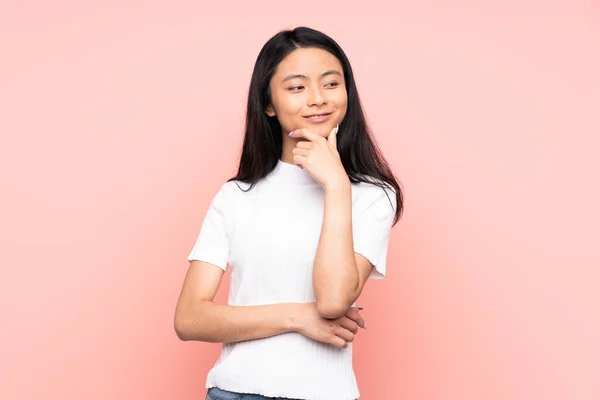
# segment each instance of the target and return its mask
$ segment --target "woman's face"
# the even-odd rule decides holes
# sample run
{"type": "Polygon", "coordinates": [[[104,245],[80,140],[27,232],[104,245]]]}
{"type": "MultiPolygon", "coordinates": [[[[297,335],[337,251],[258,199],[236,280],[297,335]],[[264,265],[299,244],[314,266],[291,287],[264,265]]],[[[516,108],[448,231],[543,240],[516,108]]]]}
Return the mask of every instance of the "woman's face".
{"type": "Polygon", "coordinates": [[[347,95],[342,66],[336,57],[324,50],[317,48],[301,48],[293,51],[282,60],[270,82],[271,96],[271,104],[265,109],[268,116],[277,116],[284,133],[301,128],[307,128],[321,136],[327,137],[332,129],[343,120],[347,109],[347,95]],[[309,118],[313,115],[321,115],[315,118],[309,118]]]}

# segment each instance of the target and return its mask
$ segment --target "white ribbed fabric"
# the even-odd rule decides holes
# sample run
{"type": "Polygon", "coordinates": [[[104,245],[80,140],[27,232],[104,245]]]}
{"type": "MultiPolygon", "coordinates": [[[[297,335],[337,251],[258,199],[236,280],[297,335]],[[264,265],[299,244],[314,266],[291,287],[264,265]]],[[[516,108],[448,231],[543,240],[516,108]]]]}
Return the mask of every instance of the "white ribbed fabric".
{"type": "MultiPolygon", "coordinates": [[[[312,283],[312,266],[319,239],[324,208],[324,193],[322,187],[304,170],[293,165],[279,161],[275,169],[247,193],[239,188],[247,189],[250,185],[234,181],[225,183],[215,195],[205,216],[196,242],[188,258],[211,263],[223,269],[232,268],[228,305],[258,305],[291,302],[303,303],[315,301],[312,283]]],[[[215,387],[235,392],[259,394],[270,397],[283,397],[308,400],[352,400],[360,397],[352,365],[352,343],[346,349],[339,349],[292,332],[263,339],[224,344],[220,355],[207,377],[206,388],[215,387]]],[[[395,194],[392,188],[387,186],[385,191],[372,183],[352,184],[352,212],[354,249],[372,262],[375,267],[370,278],[381,279],[385,274],[388,242],[395,209],[395,194]]]]}

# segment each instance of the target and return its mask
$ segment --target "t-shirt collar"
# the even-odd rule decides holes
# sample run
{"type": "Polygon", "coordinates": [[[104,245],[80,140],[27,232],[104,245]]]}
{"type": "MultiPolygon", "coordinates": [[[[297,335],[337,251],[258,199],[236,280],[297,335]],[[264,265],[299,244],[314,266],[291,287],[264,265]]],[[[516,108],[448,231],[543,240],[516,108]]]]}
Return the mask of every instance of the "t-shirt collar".
{"type": "Polygon", "coordinates": [[[300,186],[315,185],[320,185],[306,170],[295,165],[278,160],[276,167],[267,176],[268,179],[274,182],[283,183],[300,186]]]}

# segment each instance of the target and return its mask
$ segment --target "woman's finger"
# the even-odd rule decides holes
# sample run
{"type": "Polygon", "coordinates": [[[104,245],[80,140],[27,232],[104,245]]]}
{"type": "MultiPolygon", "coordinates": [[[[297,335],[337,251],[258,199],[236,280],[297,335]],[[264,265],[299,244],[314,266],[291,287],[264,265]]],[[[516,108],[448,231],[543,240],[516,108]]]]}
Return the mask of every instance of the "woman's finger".
{"type": "Polygon", "coordinates": [[[304,157],[308,157],[310,154],[311,150],[300,148],[295,148],[292,150],[292,154],[295,155],[299,155],[304,157]]]}
{"type": "Polygon", "coordinates": [[[348,346],[348,342],[341,338],[336,335],[332,335],[329,340],[329,344],[333,345],[339,348],[345,348],[348,346]]]}
{"type": "Polygon", "coordinates": [[[339,126],[339,124],[331,130],[328,136],[328,142],[332,144],[334,148],[337,148],[337,134],[339,126]]]}
{"type": "Polygon", "coordinates": [[[302,129],[297,129],[290,132],[289,136],[293,138],[304,138],[312,142],[321,142],[326,141],[326,139],[305,128],[300,128],[302,129]]]}
{"type": "Polygon", "coordinates": [[[354,339],[354,333],[347,329],[339,325],[335,331],[335,335],[341,338],[347,342],[352,342],[354,339]]]}
{"type": "Polygon", "coordinates": [[[358,324],[357,325],[363,328],[366,328],[366,324],[364,320],[360,314],[357,308],[351,308],[346,314],[345,316],[354,321],[358,324]]]}
{"type": "Polygon", "coordinates": [[[358,323],[354,321],[347,317],[343,316],[338,320],[341,326],[346,329],[355,334],[358,332],[358,323]]]}
{"type": "Polygon", "coordinates": [[[300,141],[296,143],[296,147],[301,148],[308,149],[312,149],[314,148],[314,144],[312,142],[308,141],[300,141]]]}
{"type": "Polygon", "coordinates": [[[293,155],[293,158],[292,156],[295,165],[299,166],[303,169],[306,162],[306,157],[299,155],[293,155]]]}

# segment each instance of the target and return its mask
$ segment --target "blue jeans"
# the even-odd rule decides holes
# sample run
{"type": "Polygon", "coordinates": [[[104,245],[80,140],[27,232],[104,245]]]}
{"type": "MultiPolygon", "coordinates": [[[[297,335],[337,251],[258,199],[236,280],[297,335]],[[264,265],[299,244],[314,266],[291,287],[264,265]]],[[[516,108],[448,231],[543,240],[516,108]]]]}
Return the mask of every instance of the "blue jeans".
{"type": "MultiPolygon", "coordinates": [[[[257,394],[237,393],[213,387],[209,389],[207,393],[206,400],[262,400],[285,399],[289,398],[277,397],[278,398],[268,397],[257,394]]],[[[293,398],[288,400],[294,400],[293,398]]],[[[300,400],[299,398],[295,400],[300,400]]]]}

